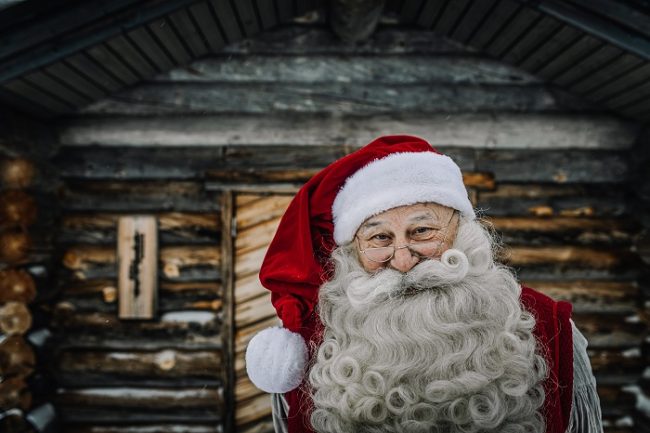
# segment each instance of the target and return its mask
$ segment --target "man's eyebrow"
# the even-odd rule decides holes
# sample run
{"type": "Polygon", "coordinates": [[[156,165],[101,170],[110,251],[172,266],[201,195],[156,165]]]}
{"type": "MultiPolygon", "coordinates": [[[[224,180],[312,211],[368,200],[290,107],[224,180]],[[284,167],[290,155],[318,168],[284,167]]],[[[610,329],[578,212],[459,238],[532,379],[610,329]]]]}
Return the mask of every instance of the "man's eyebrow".
{"type": "Polygon", "coordinates": [[[441,218],[436,214],[430,213],[426,213],[424,214],[420,214],[409,218],[409,222],[426,221],[432,221],[432,220],[437,223],[441,222],[441,218]]]}
{"type": "Polygon", "coordinates": [[[365,230],[366,229],[385,224],[385,221],[379,220],[377,221],[372,221],[366,222],[363,224],[362,224],[360,228],[365,230]]]}

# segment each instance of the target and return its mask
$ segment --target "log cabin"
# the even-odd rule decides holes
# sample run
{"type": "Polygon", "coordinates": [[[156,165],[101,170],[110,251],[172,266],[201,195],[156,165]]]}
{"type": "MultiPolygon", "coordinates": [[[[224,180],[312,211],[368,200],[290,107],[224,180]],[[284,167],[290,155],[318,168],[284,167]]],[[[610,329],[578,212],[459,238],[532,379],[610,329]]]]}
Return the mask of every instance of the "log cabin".
{"type": "Polygon", "coordinates": [[[650,431],[648,309],[650,305],[650,150],[650,3],[646,0],[86,0],[0,0],[0,432],[139,433],[272,433],[270,396],[255,388],[246,377],[243,353],[255,332],[280,323],[257,274],[266,248],[293,193],[318,170],[378,136],[393,133],[419,134],[459,163],[473,203],[500,233],[508,250],[502,258],[527,285],[574,304],[574,320],[587,336],[607,433],[650,431]],[[141,273],[154,276],[134,294],[128,280],[141,273]],[[127,252],[142,261],[122,268],[127,252]],[[140,301],[153,308],[142,314],[140,301]]]}

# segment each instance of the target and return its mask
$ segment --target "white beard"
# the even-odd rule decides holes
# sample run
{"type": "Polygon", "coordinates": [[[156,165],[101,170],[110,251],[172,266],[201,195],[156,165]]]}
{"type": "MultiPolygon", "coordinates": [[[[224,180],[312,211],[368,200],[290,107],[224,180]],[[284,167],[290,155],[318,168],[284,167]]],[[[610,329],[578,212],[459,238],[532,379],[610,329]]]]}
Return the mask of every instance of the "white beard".
{"type": "Polygon", "coordinates": [[[318,433],[406,432],[543,432],[545,427],[540,410],[544,400],[542,382],[546,375],[546,366],[543,356],[537,352],[533,333],[535,318],[521,308],[519,297],[521,288],[511,271],[493,261],[491,234],[479,222],[462,219],[453,248],[446,251],[440,261],[425,260],[406,274],[387,269],[369,275],[359,264],[353,245],[339,248],[332,255],[335,265],[334,277],[322,286],[319,293],[319,313],[324,326],[323,342],[309,374],[314,408],[311,417],[312,426],[318,433]]]}

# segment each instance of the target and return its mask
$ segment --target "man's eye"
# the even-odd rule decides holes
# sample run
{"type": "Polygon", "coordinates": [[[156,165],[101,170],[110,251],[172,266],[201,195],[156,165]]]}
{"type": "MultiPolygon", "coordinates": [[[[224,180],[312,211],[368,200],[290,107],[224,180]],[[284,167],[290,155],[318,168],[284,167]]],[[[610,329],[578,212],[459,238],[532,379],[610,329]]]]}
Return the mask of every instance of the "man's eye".
{"type": "Polygon", "coordinates": [[[415,235],[416,234],[421,235],[428,234],[436,230],[430,227],[418,227],[413,231],[415,235]]]}
{"type": "Polygon", "coordinates": [[[389,240],[390,239],[388,235],[382,234],[376,234],[370,238],[370,240],[383,241],[389,240]]]}

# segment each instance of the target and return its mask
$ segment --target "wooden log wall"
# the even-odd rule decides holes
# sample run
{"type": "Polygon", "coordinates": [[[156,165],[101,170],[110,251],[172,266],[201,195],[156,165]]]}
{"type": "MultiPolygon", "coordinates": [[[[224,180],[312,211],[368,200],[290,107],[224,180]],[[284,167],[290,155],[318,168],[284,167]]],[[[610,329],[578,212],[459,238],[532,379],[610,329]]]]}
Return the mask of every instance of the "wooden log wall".
{"type": "Polygon", "coordinates": [[[47,162],[48,148],[54,141],[47,126],[30,120],[11,112],[5,111],[0,108],[0,431],[10,433],[32,433],[51,432],[56,426],[57,418],[52,404],[53,386],[46,370],[49,339],[48,316],[52,263],[51,233],[55,225],[56,213],[53,190],[56,180],[47,162]]]}
{"type": "Polygon", "coordinates": [[[264,33],[261,37],[225,47],[223,53],[163,74],[147,82],[93,104],[60,125],[60,152],[53,160],[67,184],[60,196],[64,211],[59,241],[65,273],[61,278],[62,297],[56,307],[55,331],[61,342],[55,368],[60,388],[57,404],[70,431],[135,432],[150,427],[157,431],[218,431],[224,406],[223,389],[221,321],[227,308],[234,309],[234,365],[237,432],[271,432],[269,398],[252,387],[243,374],[242,355],[249,337],[257,330],[277,323],[267,297],[255,276],[266,246],[288,199],[286,195],[327,164],[382,134],[408,133],[422,136],[459,163],[475,204],[511,246],[503,259],[515,269],[523,282],[574,304],[576,322],[588,338],[607,432],[633,432],[640,419],[634,405],[639,397],[628,389],[638,383],[648,362],[646,304],[639,286],[642,264],[631,245],[639,229],[625,193],[629,175],[628,153],[638,134],[638,126],[603,112],[530,75],[422,31],[397,28],[385,21],[367,43],[342,44],[323,26],[306,22],[264,33]],[[115,319],[114,222],[117,215],[132,212],[156,214],[161,224],[161,320],[134,323],[115,319]],[[241,192],[235,198],[234,305],[225,305],[220,278],[220,191],[226,188],[241,192]]]}

